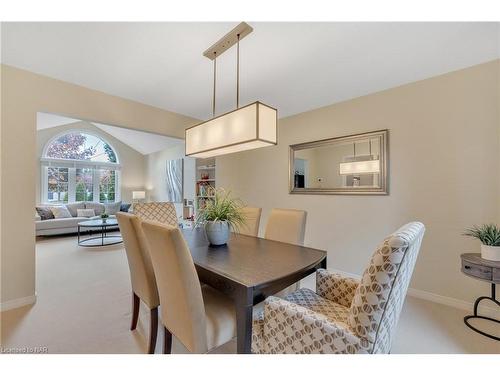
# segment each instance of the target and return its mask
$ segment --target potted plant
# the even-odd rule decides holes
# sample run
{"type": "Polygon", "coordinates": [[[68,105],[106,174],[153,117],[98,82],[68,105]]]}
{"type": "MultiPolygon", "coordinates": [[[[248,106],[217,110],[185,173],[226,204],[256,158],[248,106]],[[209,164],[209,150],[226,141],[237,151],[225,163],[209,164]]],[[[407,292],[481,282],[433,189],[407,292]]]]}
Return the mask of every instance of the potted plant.
{"type": "Polygon", "coordinates": [[[105,213],[104,213],[100,215],[101,218],[104,224],[105,222],[106,224],[107,218],[109,218],[109,215],[105,213]]]}
{"type": "Polygon", "coordinates": [[[246,221],[242,211],[243,203],[238,199],[232,198],[230,193],[221,188],[217,189],[211,187],[208,194],[213,198],[207,201],[205,207],[200,210],[196,219],[196,224],[204,226],[208,239],[211,245],[219,246],[227,243],[231,229],[237,230],[246,221]]]}
{"type": "Polygon", "coordinates": [[[479,239],[481,242],[481,257],[484,259],[494,261],[500,261],[500,227],[494,224],[484,224],[479,227],[477,226],[467,229],[464,235],[473,237],[479,239]]]}

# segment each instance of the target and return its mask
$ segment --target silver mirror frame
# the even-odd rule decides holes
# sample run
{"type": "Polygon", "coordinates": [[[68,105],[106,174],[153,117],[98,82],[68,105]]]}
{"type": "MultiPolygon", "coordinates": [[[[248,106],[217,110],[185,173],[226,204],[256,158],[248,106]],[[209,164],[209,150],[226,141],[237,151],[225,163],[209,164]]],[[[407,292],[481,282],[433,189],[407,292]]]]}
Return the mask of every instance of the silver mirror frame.
{"type": "Polygon", "coordinates": [[[336,195],[389,195],[389,133],[388,129],[375,131],[314,141],[291,145],[289,147],[289,194],[313,194],[336,195]],[[362,188],[294,188],[294,178],[295,170],[294,165],[295,155],[295,151],[334,144],[340,141],[354,141],[366,138],[368,136],[380,136],[380,155],[381,169],[380,176],[381,186],[377,188],[370,187],[362,188]]]}

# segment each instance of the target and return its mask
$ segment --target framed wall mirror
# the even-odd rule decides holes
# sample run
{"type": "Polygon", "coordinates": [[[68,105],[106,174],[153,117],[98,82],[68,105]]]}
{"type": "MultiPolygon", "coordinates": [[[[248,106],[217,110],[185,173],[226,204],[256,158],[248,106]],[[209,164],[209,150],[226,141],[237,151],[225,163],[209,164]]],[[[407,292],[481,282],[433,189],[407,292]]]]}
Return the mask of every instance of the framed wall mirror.
{"type": "Polygon", "coordinates": [[[289,149],[290,154],[289,165],[289,189],[291,194],[341,194],[364,195],[388,195],[388,130],[377,131],[291,145],[289,149]]]}

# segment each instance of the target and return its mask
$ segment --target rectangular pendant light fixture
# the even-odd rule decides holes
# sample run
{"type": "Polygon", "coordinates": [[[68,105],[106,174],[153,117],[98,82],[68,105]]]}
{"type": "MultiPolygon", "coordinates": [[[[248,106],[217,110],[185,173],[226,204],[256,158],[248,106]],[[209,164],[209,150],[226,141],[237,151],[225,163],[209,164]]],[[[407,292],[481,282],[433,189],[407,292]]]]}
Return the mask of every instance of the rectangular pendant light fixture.
{"type": "Polygon", "coordinates": [[[258,101],[242,107],[239,106],[239,41],[254,30],[247,24],[242,22],[202,54],[214,62],[214,80],[212,113],[214,118],[186,129],[185,134],[185,154],[192,157],[205,158],[264,147],[277,144],[277,110],[258,101]],[[237,62],[236,109],[222,115],[215,117],[216,82],[216,58],[235,44],[237,45],[237,62]]]}
{"type": "Polygon", "coordinates": [[[340,164],[340,169],[339,171],[340,175],[365,174],[380,173],[380,160],[367,160],[369,161],[345,162],[340,164]]]}
{"type": "Polygon", "coordinates": [[[277,110],[257,101],[248,105],[194,126],[186,129],[186,156],[205,158],[236,152],[259,148],[277,144],[277,110]]]}

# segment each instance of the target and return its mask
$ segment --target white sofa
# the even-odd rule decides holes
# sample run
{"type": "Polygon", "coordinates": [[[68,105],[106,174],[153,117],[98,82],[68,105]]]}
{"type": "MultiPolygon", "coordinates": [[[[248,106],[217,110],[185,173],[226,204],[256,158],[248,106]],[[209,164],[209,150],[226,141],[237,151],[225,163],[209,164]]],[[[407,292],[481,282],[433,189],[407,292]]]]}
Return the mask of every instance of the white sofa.
{"type": "MultiPolygon", "coordinates": [[[[36,236],[48,236],[61,234],[74,233],[78,232],[78,223],[84,221],[100,218],[100,215],[105,212],[107,205],[101,203],[91,202],[78,202],[65,205],[73,216],[69,218],[58,218],[42,220],[38,213],[35,214],[35,220],[36,236]],[[96,216],[90,217],[77,217],[77,208],[90,208],[94,209],[96,216]]],[[[122,205],[120,201],[115,204],[120,203],[121,208],[123,208],[130,205],[122,205]]],[[[49,207],[52,205],[41,205],[37,207],[49,207]]],[[[110,218],[115,218],[114,214],[109,214],[110,218]]]]}

